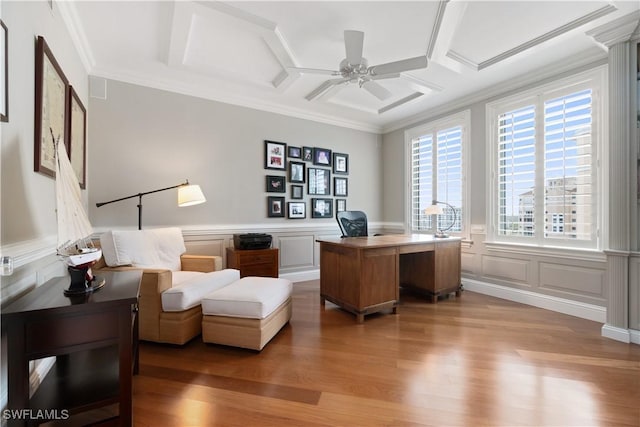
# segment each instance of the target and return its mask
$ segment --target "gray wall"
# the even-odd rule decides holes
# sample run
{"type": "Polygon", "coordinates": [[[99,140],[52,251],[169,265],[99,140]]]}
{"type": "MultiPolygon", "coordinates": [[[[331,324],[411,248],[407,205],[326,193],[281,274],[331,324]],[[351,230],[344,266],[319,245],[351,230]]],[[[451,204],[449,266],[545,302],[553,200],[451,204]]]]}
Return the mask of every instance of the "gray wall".
{"type": "Polygon", "coordinates": [[[311,219],[308,205],[306,221],[267,217],[266,200],[268,195],[283,196],[289,201],[289,183],[286,194],[265,193],[265,178],[266,174],[285,175],[285,171],[264,170],[264,140],[280,141],[291,145],[328,148],[349,155],[349,189],[347,208],[367,211],[371,221],[383,221],[382,200],[381,139],[379,135],[251,109],[124,83],[108,80],[106,99],[90,98],[89,108],[92,114],[89,124],[91,147],[89,151],[90,219],[96,229],[137,227],[137,198],[96,208],[95,203],[179,184],[187,177],[191,183],[199,184],[208,200],[205,204],[182,208],[176,206],[176,190],[143,196],[143,227],[174,225],[199,228],[223,228],[299,227],[301,223],[313,224],[330,223],[338,230],[334,219],[311,219]]]}

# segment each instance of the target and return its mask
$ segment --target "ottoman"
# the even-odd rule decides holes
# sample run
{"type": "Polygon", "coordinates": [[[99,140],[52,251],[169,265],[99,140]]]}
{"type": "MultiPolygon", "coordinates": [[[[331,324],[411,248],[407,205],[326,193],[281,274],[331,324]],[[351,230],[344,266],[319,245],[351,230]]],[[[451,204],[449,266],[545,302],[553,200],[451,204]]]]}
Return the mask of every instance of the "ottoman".
{"type": "Polygon", "coordinates": [[[204,342],[246,348],[260,351],[271,340],[290,319],[292,314],[291,303],[292,282],[286,279],[259,277],[244,277],[223,288],[210,293],[202,298],[201,304],[203,317],[202,324],[202,338],[204,342]]]}

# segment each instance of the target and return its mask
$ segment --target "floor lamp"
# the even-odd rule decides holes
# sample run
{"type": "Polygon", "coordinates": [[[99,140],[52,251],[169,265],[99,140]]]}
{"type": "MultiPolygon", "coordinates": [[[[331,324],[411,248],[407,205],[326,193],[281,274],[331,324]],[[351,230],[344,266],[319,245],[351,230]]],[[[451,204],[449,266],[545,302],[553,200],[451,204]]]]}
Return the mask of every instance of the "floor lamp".
{"type": "Polygon", "coordinates": [[[184,183],[173,186],[136,194],[101,203],[96,203],[96,207],[100,207],[104,205],[121,201],[137,197],[139,198],[138,206],[138,229],[141,230],[142,220],[142,196],[150,194],[160,192],[176,188],[178,188],[178,206],[182,207],[196,205],[207,201],[198,185],[190,185],[187,179],[184,183]]]}

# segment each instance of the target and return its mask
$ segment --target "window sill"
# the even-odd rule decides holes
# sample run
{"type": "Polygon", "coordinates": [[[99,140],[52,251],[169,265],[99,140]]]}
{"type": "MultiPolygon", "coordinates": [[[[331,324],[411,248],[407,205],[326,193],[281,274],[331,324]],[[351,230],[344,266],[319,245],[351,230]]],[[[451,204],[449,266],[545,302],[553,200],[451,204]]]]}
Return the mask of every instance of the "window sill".
{"type": "Polygon", "coordinates": [[[556,258],[568,258],[585,261],[598,262],[606,262],[606,255],[603,251],[592,249],[566,248],[554,247],[543,247],[532,245],[510,243],[498,242],[492,242],[484,241],[485,246],[489,252],[495,252],[534,256],[540,256],[556,258]]]}

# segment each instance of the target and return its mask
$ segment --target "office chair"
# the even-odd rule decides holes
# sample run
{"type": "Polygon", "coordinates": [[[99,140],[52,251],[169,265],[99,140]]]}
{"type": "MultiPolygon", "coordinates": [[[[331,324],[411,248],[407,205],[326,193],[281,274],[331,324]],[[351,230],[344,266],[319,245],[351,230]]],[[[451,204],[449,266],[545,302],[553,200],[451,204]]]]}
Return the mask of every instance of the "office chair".
{"type": "Polygon", "coordinates": [[[341,211],[337,213],[336,218],[342,233],[342,237],[355,237],[368,236],[367,218],[365,213],[361,211],[341,211]]]}

